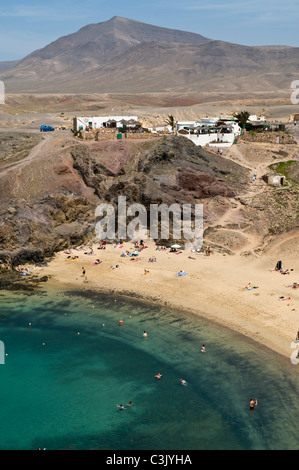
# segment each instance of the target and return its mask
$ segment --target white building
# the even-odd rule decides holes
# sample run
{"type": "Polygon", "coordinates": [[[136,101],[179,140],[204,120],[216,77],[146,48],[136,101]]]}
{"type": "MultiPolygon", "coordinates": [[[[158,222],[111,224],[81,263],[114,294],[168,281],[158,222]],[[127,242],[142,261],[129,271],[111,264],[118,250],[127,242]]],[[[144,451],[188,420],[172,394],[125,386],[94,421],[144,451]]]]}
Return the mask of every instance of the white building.
{"type": "Polygon", "coordinates": [[[249,122],[261,122],[259,121],[263,122],[265,121],[265,117],[261,116],[254,115],[250,115],[248,119],[249,122]]]}
{"type": "Polygon", "coordinates": [[[190,139],[195,145],[203,147],[207,145],[213,147],[231,147],[234,142],[236,137],[233,133],[229,133],[223,134],[221,132],[217,133],[197,134],[184,134],[181,136],[190,139]]]}
{"type": "Polygon", "coordinates": [[[159,124],[157,125],[156,125],[149,127],[148,126],[146,127],[147,131],[148,131],[155,134],[161,133],[165,133],[170,134],[172,131],[172,127],[169,125],[163,124],[159,124]]]}
{"type": "Polygon", "coordinates": [[[193,128],[197,126],[198,125],[198,121],[180,121],[175,123],[176,127],[175,125],[176,132],[177,131],[188,128],[193,128]]]}
{"type": "Polygon", "coordinates": [[[177,134],[185,137],[192,141],[196,145],[201,146],[210,145],[208,146],[226,147],[230,147],[234,142],[237,136],[241,134],[242,130],[238,123],[229,119],[226,121],[218,117],[214,118],[204,118],[199,121],[185,122],[177,122],[177,134]]]}
{"type": "MultiPolygon", "coordinates": [[[[87,127],[94,129],[109,128],[119,128],[123,127],[123,122],[126,121],[127,122],[131,121],[131,126],[134,127],[134,122],[138,122],[138,116],[95,116],[91,117],[73,117],[73,131],[76,132],[80,130],[85,131],[87,127]]],[[[130,124],[127,124],[127,127],[130,127],[130,124]]]]}

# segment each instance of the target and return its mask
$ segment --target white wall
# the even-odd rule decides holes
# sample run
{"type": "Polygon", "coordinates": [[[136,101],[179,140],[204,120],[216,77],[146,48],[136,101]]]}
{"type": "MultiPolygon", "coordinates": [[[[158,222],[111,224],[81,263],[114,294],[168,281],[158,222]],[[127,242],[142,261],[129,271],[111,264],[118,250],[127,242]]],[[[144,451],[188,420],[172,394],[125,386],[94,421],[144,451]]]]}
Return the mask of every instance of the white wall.
{"type": "Polygon", "coordinates": [[[101,128],[103,127],[103,123],[109,121],[109,120],[113,120],[117,121],[116,127],[120,127],[120,121],[124,119],[125,120],[133,120],[138,121],[138,117],[136,116],[95,116],[91,117],[77,117],[77,129],[75,130],[79,130],[82,126],[84,131],[89,124],[90,121],[92,123],[92,127],[96,129],[101,128]]]}
{"type": "Polygon", "coordinates": [[[188,138],[190,140],[196,145],[199,146],[203,146],[207,145],[223,147],[230,147],[233,143],[235,138],[234,134],[211,133],[211,134],[188,135],[184,135],[178,134],[182,137],[188,138]],[[219,142],[218,142],[210,143],[215,140],[217,141],[218,139],[219,137],[219,142]]]}

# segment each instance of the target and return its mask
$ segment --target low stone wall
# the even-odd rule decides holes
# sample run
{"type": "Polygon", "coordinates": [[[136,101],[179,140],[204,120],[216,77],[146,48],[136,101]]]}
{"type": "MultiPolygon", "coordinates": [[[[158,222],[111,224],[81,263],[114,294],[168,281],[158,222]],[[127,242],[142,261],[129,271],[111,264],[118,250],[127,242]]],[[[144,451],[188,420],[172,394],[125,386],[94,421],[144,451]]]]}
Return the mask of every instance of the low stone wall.
{"type": "Polygon", "coordinates": [[[273,131],[259,132],[254,133],[249,131],[243,134],[239,137],[239,141],[247,142],[264,143],[277,144],[277,137],[279,137],[279,144],[297,144],[293,136],[282,131],[278,132],[273,131]]]}
{"type": "Polygon", "coordinates": [[[212,145],[217,147],[218,146],[223,146],[228,147],[232,146],[236,136],[234,134],[222,133],[213,133],[209,134],[178,134],[181,136],[187,138],[192,141],[195,145],[199,146],[212,145]]]}
{"type": "MultiPolygon", "coordinates": [[[[117,136],[118,132],[99,132],[97,136],[96,137],[96,133],[92,132],[85,132],[81,131],[80,133],[76,138],[80,140],[104,141],[107,140],[117,140],[117,136]]],[[[127,140],[127,139],[132,140],[146,140],[160,138],[165,134],[159,134],[137,133],[127,133],[126,135],[122,134],[122,139],[127,140]]]]}

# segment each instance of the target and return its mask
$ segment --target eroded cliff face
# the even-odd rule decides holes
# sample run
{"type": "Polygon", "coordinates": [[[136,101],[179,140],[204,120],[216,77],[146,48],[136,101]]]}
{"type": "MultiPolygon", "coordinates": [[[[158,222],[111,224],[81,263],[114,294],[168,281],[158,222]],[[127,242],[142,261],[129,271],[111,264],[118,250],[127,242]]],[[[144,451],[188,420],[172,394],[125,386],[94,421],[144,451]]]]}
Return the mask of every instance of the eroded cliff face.
{"type": "Polygon", "coordinates": [[[99,197],[107,201],[117,203],[118,195],[126,195],[128,203],[139,202],[147,206],[153,203],[162,203],[171,204],[175,202],[184,203],[193,203],[197,200],[216,196],[233,197],[248,183],[248,172],[242,167],[235,163],[212,154],[195,145],[189,140],[176,136],[163,138],[132,150],[132,155],[128,155],[122,166],[114,171],[100,164],[93,152],[79,146],[71,151],[75,166],[80,172],[87,185],[93,187],[99,197]]]}
{"type": "Polygon", "coordinates": [[[234,163],[209,154],[186,139],[179,137],[170,137],[144,142],[111,142],[87,143],[74,140],[72,136],[61,133],[54,136],[47,136],[43,139],[34,135],[11,134],[7,133],[3,142],[2,159],[0,169],[0,254],[3,264],[11,266],[29,261],[37,262],[52,255],[56,251],[91,241],[95,235],[95,207],[102,202],[108,202],[117,206],[118,196],[126,196],[128,205],[135,202],[148,206],[153,203],[184,203],[195,204],[199,199],[220,196],[227,198],[234,197],[247,180],[246,171],[234,163]]]}
{"type": "MultiPolygon", "coordinates": [[[[218,243],[223,247],[232,239],[236,246],[246,245],[246,234],[257,227],[261,236],[267,235],[270,221],[264,214],[275,214],[275,202],[269,191],[263,198],[263,188],[256,196],[256,205],[252,206],[250,197],[243,198],[250,188],[250,174],[247,167],[196,146],[184,137],[172,136],[143,141],[130,141],[80,142],[68,133],[60,132],[36,141],[36,136],[32,137],[32,146],[24,151],[23,146],[19,144],[21,155],[9,145],[16,147],[25,137],[18,134],[6,139],[5,163],[0,161],[0,260],[4,269],[30,261],[39,262],[61,250],[95,241],[96,206],[104,201],[117,207],[118,196],[126,196],[127,205],[138,202],[148,208],[152,204],[204,204],[205,229],[213,227],[211,242],[218,243]],[[233,229],[225,224],[225,215],[232,211],[233,229]]],[[[292,227],[293,220],[288,211],[288,219],[292,227]]],[[[294,198],[290,192],[290,209],[294,198]]],[[[26,146],[31,138],[26,136],[26,146]]]]}

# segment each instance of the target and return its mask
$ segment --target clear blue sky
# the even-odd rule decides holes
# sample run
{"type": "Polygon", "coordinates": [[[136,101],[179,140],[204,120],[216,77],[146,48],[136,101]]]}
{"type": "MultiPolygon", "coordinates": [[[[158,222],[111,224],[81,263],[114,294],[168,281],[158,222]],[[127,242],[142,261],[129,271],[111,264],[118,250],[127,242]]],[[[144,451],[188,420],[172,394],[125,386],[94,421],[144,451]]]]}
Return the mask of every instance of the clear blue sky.
{"type": "Polygon", "coordinates": [[[251,0],[247,2],[236,0],[146,0],[90,0],[86,1],[78,0],[29,0],[25,1],[13,0],[6,2],[2,0],[0,8],[0,61],[20,59],[35,50],[41,48],[62,36],[75,32],[86,24],[102,22],[108,20],[114,16],[119,16],[159,26],[198,33],[210,38],[248,45],[265,45],[274,44],[295,46],[299,47],[299,0],[251,0]]]}

